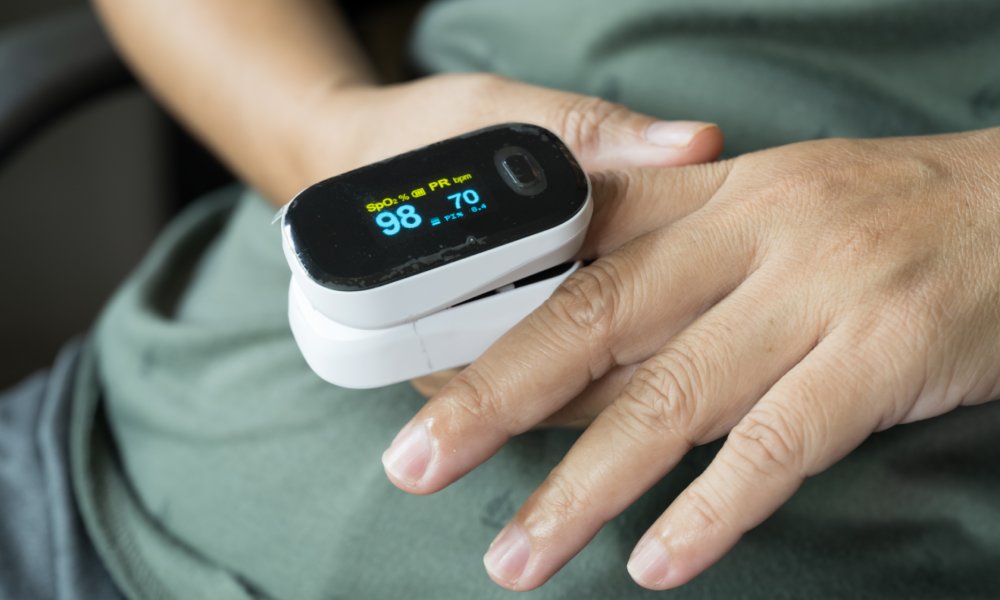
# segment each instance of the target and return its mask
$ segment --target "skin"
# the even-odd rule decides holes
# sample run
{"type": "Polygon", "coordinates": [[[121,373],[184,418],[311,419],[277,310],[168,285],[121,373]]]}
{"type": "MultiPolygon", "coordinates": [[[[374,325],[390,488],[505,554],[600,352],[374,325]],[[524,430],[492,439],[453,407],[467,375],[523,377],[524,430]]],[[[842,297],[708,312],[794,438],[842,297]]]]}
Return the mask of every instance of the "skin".
{"type": "Polygon", "coordinates": [[[459,376],[442,375],[414,384],[433,396],[382,457],[390,480],[409,493],[426,494],[442,489],[488,458],[512,436],[541,425],[586,427],[578,442],[500,534],[484,560],[492,578],[506,588],[524,590],[540,586],[612,518],[667,472],[694,445],[729,436],[714,463],[665,512],[638,544],[628,569],[639,583],[654,590],[680,585],[708,567],[790,496],[805,477],[822,471],[876,431],[1000,396],[1000,132],[992,130],[936,137],[867,141],[831,140],[796,144],[707,165],[721,150],[721,132],[705,122],[659,122],[608,102],[478,74],[441,76],[382,86],[334,7],[320,0],[94,0],[119,48],[150,89],[242,177],[279,205],[312,182],[465,131],[504,121],[527,121],[551,128],[571,146],[594,178],[595,217],[581,256],[597,259],[459,376]]]}
{"type": "Polygon", "coordinates": [[[762,522],[795,492],[805,478],[825,470],[876,431],[998,398],[1000,387],[1000,129],[945,136],[878,140],[825,140],[782,147],[707,166],[599,174],[597,191],[623,214],[591,231],[587,251],[599,259],[566,282],[550,299],[432,397],[383,456],[388,476],[400,489],[421,495],[441,490],[495,453],[508,439],[563,411],[582,393],[591,397],[592,423],[496,539],[484,560],[496,583],[518,591],[542,585],[612,518],[661,478],[694,446],[727,436],[723,447],[709,467],[673,502],[640,541],[627,567],[637,583],[656,590],[685,584],[724,555],[745,532],[762,522]],[[637,205],[653,219],[628,218],[637,205]]]}

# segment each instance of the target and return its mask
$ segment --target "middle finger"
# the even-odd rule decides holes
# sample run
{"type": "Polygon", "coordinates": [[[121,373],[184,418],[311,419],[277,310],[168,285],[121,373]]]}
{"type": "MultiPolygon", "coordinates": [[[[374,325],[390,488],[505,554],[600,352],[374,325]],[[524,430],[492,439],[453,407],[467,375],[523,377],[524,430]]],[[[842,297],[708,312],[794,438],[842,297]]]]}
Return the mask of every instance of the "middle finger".
{"type": "Polygon", "coordinates": [[[738,289],[669,342],[656,355],[640,366],[619,398],[597,418],[499,536],[484,561],[495,581],[511,589],[526,590],[542,584],[593,537],[605,522],[622,511],[675,466],[691,447],[723,436],[780,376],[807,354],[821,334],[821,324],[794,317],[805,313],[791,297],[773,298],[774,277],[757,271],[738,289]]]}

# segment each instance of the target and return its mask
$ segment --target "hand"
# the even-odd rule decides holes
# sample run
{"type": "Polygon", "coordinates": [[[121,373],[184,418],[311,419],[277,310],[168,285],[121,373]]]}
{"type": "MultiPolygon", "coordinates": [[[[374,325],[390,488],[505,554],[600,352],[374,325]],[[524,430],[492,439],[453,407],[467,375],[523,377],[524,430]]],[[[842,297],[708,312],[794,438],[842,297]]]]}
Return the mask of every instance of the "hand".
{"type": "MultiPolygon", "coordinates": [[[[567,143],[589,171],[617,168],[687,165],[716,159],[722,148],[722,134],[715,125],[697,122],[661,122],[600,99],[523,84],[493,75],[477,74],[435,76],[400,85],[376,87],[367,85],[335,89],[325,103],[327,113],[316,121],[332,123],[333,127],[317,127],[304,134],[298,179],[287,189],[299,189],[315,181],[458,134],[501,122],[518,121],[540,124],[557,133],[567,143]]],[[[588,423],[602,406],[584,395],[545,424],[575,426],[588,423]]],[[[458,371],[446,371],[412,381],[417,391],[429,397],[458,371]]],[[[640,207],[604,207],[604,215],[637,212],[640,207]]]]}
{"type": "Polygon", "coordinates": [[[870,141],[830,140],[798,144],[744,156],[728,162],[678,169],[636,170],[596,177],[600,206],[642,208],[643,220],[631,209],[595,222],[586,250],[599,259],[569,279],[544,305],[516,326],[426,404],[400,433],[382,459],[389,477],[400,489],[421,495],[438,491],[486,460],[508,440],[566,407],[585,389],[617,372],[620,376],[602,392],[606,406],[493,543],[484,560],[491,577],[502,586],[524,591],[541,585],[592,538],[602,526],[666,474],[692,446],[728,436],[716,459],[667,509],[637,545],[627,568],[639,584],[657,590],[681,585],[711,565],[793,494],[804,478],[826,469],[876,431],[1000,397],[1000,129],[959,135],[870,141]]]}
{"type": "Polygon", "coordinates": [[[617,168],[688,165],[714,160],[722,150],[722,133],[713,124],[685,121],[658,121],[601,99],[529,85],[488,74],[435,75],[407,83],[384,86],[362,85],[331,90],[327,96],[310,103],[310,110],[317,111],[310,130],[299,132],[297,181],[284,187],[296,190],[327,177],[462,133],[504,122],[528,122],[546,127],[561,137],[589,171],[617,168]]]}

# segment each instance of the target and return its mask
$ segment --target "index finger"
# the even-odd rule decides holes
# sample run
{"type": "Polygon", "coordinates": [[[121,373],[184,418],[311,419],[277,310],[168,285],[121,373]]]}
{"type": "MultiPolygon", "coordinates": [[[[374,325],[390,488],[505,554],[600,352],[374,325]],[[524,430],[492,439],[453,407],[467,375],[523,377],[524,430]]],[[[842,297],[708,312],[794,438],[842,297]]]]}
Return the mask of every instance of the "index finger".
{"type": "Polygon", "coordinates": [[[730,160],[682,167],[671,167],[598,172],[591,175],[594,211],[585,242],[578,255],[582,259],[590,259],[606,255],[631,240],[680,220],[704,206],[712,197],[725,180],[732,168],[730,160]]]}
{"type": "Polygon", "coordinates": [[[431,493],[451,483],[496,452],[512,436],[524,432],[560,408],[614,366],[636,363],[652,354],[672,334],[739,284],[751,268],[751,230],[735,230],[736,219],[718,218],[719,205],[640,238],[572,275],[541,307],[518,324],[431,399],[401,431],[383,457],[387,475],[400,488],[413,493],[431,493]]]}

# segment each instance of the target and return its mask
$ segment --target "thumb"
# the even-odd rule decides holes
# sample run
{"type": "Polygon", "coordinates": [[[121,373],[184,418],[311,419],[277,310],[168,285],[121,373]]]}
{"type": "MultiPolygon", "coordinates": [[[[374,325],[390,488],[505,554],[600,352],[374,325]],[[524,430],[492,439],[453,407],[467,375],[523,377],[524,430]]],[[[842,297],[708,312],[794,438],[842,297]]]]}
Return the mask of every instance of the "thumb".
{"type": "Polygon", "coordinates": [[[539,97],[525,99],[518,111],[520,118],[527,117],[556,133],[567,143],[589,172],[615,169],[690,165],[714,160],[722,152],[723,138],[721,130],[714,124],[696,121],[663,121],[631,110],[624,106],[593,97],[533,87],[526,92],[539,97]],[[523,110],[528,107],[531,114],[525,115],[523,110]]]}

